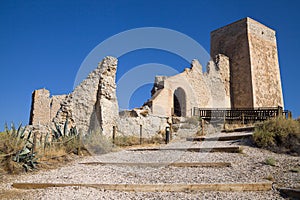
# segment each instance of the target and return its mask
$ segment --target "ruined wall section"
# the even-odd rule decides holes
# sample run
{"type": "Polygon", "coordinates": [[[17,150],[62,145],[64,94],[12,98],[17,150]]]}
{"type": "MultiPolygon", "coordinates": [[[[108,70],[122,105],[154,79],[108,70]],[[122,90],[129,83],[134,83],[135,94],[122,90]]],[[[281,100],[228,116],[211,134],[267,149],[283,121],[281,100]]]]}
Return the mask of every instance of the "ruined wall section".
{"type": "Polygon", "coordinates": [[[220,76],[220,78],[225,88],[225,95],[227,107],[228,109],[231,105],[230,98],[230,64],[229,57],[226,56],[222,54],[218,54],[215,58],[216,69],[218,72],[220,76]]]}
{"type": "Polygon", "coordinates": [[[61,104],[66,97],[66,95],[55,95],[51,97],[50,96],[50,91],[46,89],[38,89],[33,92],[32,97],[32,104],[29,125],[49,125],[56,114],[60,108],[61,104]]]}
{"type": "Polygon", "coordinates": [[[172,102],[173,98],[172,96],[173,94],[171,90],[166,88],[165,89],[161,89],[156,92],[146,104],[147,105],[151,108],[151,111],[154,115],[159,116],[171,116],[172,114],[172,102]]]}
{"type": "Polygon", "coordinates": [[[207,66],[207,73],[204,74],[204,77],[205,83],[208,89],[210,97],[210,103],[207,105],[200,108],[230,108],[231,106],[230,95],[230,81],[229,58],[226,56],[220,54],[216,56],[216,63],[213,61],[209,61],[208,65],[207,66]]]}
{"type": "Polygon", "coordinates": [[[191,68],[187,68],[181,73],[164,79],[162,84],[164,88],[159,90],[150,99],[151,103],[150,107],[154,115],[166,116],[170,116],[174,114],[174,94],[175,90],[179,89],[184,91],[184,95],[183,95],[185,99],[181,101],[185,105],[180,105],[182,110],[182,116],[189,117],[192,115],[193,108],[202,106],[206,105],[210,102],[208,89],[206,86],[202,71],[202,67],[197,60],[193,60],[191,64],[191,68]]]}
{"type": "Polygon", "coordinates": [[[216,55],[223,54],[229,57],[230,67],[230,82],[231,100],[231,104],[233,108],[252,108],[254,105],[253,99],[252,78],[250,59],[249,45],[248,41],[247,24],[247,18],[243,19],[211,32],[211,48],[210,52],[211,56],[216,63],[216,55]]]}
{"type": "Polygon", "coordinates": [[[107,135],[111,135],[113,131],[113,126],[117,126],[117,121],[119,118],[119,110],[117,98],[116,93],[116,77],[117,63],[117,59],[112,57],[106,57],[101,64],[101,68],[100,75],[101,73],[98,89],[96,109],[97,116],[99,113],[100,121],[100,125],[104,134],[107,135]]]}
{"type": "Polygon", "coordinates": [[[116,89],[115,78],[117,66],[117,59],[108,56],[101,61],[96,69],[91,72],[86,79],[81,82],[74,90],[63,102],[54,120],[57,123],[63,124],[67,119],[71,122],[73,122],[81,133],[86,134],[93,131],[98,131],[104,134],[112,134],[112,127],[115,126],[118,118],[118,103],[116,97],[116,89]]]}
{"type": "Polygon", "coordinates": [[[30,117],[29,124],[30,125],[49,124],[50,122],[50,93],[48,90],[44,89],[38,89],[40,90],[35,90],[32,94],[32,101],[30,117]]]}
{"type": "Polygon", "coordinates": [[[133,136],[140,137],[140,128],[142,128],[142,137],[145,138],[149,138],[153,136],[157,133],[165,130],[166,126],[168,126],[166,117],[154,115],[150,113],[149,108],[143,109],[134,109],[131,111],[124,111],[122,112],[127,112],[129,114],[121,115],[118,121],[117,132],[118,136],[133,136]]]}
{"type": "Polygon", "coordinates": [[[61,107],[61,104],[64,102],[68,95],[55,95],[51,97],[50,102],[50,119],[52,122],[53,118],[54,118],[61,107]]]}
{"type": "Polygon", "coordinates": [[[284,106],[282,92],[280,73],[278,59],[277,47],[275,31],[249,18],[248,19],[248,34],[250,55],[252,70],[252,77],[254,100],[254,107],[269,107],[284,106]]]}
{"type": "Polygon", "coordinates": [[[209,62],[207,68],[207,73],[202,73],[202,67],[197,60],[193,60],[191,64],[191,68],[187,68],[181,73],[171,77],[165,78],[161,84],[164,87],[155,93],[147,104],[150,106],[153,114],[163,116],[170,116],[174,114],[174,92],[179,88],[183,90],[185,94],[181,97],[186,99],[181,101],[185,105],[180,105],[183,116],[188,117],[192,116],[194,107],[201,108],[226,108],[230,107],[230,102],[229,59],[223,55],[218,55],[218,61],[217,65],[212,61],[209,62]]]}
{"type": "Polygon", "coordinates": [[[191,104],[186,107],[190,117],[192,115],[192,111],[194,107],[206,107],[210,105],[211,103],[211,94],[208,86],[205,79],[205,74],[203,74],[203,70],[201,65],[198,60],[194,59],[191,64],[191,69],[186,69],[184,74],[186,78],[188,86],[187,88],[190,90],[189,95],[187,98],[187,101],[191,101],[191,104]]]}

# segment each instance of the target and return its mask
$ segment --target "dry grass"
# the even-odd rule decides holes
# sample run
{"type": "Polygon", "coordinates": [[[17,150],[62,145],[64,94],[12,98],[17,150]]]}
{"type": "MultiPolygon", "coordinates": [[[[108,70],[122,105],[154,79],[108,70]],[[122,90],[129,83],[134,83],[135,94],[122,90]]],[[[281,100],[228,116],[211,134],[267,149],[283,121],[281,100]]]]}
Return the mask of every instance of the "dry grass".
{"type": "Polygon", "coordinates": [[[198,126],[199,124],[199,117],[190,117],[185,119],[185,123],[187,123],[191,125],[198,126]]]}
{"type": "Polygon", "coordinates": [[[145,111],[141,111],[140,113],[143,117],[147,117],[149,115],[149,111],[147,110],[143,110],[145,111]]]}
{"type": "MultiPolygon", "coordinates": [[[[83,145],[82,141],[77,137],[73,136],[71,137],[62,137],[58,140],[53,141],[46,145],[42,141],[42,143],[38,142],[36,143],[35,154],[35,158],[38,158],[38,164],[37,168],[44,168],[45,163],[53,163],[60,162],[64,163],[70,160],[66,159],[70,154],[81,155],[88,155],[87,151],[83,145]]],[[[14,135],[10,133],[0,133],[0,173],[17,174],[24,171],[24,163],[20,162],[15,162],[13,158],[27,145],[27,138],[21,138],[14,135]]]]}
{"type": "Polygon", "coordinates": [[[270,181],[275,181],[274,177],[270,174],[267,176],[263,178],[270,181]]]}
{"type": "Polygon", "coordinates": [[[227,132],[232,132],[236,129],[243,128],[253,127],[254,125],[253,123],[243,124],[240,122],[236,123],[229,124],[229,123],[224,124],[224,131],[227,132]]]}
{"type": "MultiPolygon", "coordinates": [[[[136,136],[117,136],[116,138],[115,136],[114,144],[121,147],[132,146],[141,145],[140,140],[140,138],[136,136]]],[[[161,134],[157,134],[153,136],[150,138],[142,138],[142,144],[162,144],[166,141],[164,141],[163,133],[161,134]]]]}
{"type": "Polygon", "coordinates": [[[277,152],[282,152],[295,153],[300,155],[300,125],[299,121],[290,119],[280,118],[275,118],[277,119],[272,119],[264,122],[260,124],[256,125],[255,130],[253,137],[253,141],[258,147],[262,147],[277,152]]]}
{"type": "Polygon", "coordinates": [[[85,148],[87,152],[88,152],[91,154],[103,154],[112,151],[112,144],[110,140],[101,133],[101,131],[97,131],[99,132],[94,132],[90,134],[85,136],[86,137],[82,139],[83,143],[82,149],[83,148],[85,148]]]}
{"type": "Polygon", "coordinates": [[[22,164],[14,162],[12,159],[13,155],[14,155],[23,148],[25,144],[24,140],[20,140],[20,139],[9,134],[3,133],[1,133],[0,136],[0,166],[1,170],[9,173],[16,174],[24,170],[22,166],[22,164]]]}

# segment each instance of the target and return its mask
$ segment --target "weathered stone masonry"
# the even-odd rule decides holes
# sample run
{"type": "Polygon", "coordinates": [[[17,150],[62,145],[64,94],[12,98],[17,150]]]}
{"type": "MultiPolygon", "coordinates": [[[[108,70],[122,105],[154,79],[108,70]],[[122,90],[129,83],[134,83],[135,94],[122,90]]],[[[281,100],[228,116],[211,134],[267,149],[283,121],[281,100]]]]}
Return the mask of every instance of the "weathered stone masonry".
{"type": "Polygon", "coordinates": [[[223,54],[229,57],[230,63],[230,79],[231,101],[232,108],[274,107],[284,106],[282,92],[278,58],[275,31],[248,17],[216,30],[211,33],[211,57],[214,58],[218,54],[223,54]]]}
{"type": "Polygon", "coordinates": [[[35,90],[32,95],[32,104],[30,117],[29,124],[32,125],[40,125],[38,124],[44,125],[48,125],[51,121],[56,115],[61,105],[61,102],[65,99],[67,95],[57,95],[50,97],[50,93],[48,90],[44,89],[38,89],[40,90],[35,90]]]}
{"type": "Polygon", "coordinates": [[[50,97],[50,92],[45,89],[37,90],[33,92],[33,99],[30,120],[30,124],[34,125],[40,124],[49,125],[52,121],[62,125],[67,119],[73,127],[76,125],[80,132],[85,134],[92,131],[101,131],[105,134],[110,134],[112,131],[112,127],[117,125],[118,115],[118,103],[116,97],[116,88],[115,79],[117,64],[117,59],[112,57],[106,57],[99,64],[97,68],[89,74],[87,78],[75,88],[73,92],[68,95],[56,96],[50,97]]]}
{"type": "Polygon", "coordinates": [[[151,92],[152,97],[143,107],[128,113],[136,113],[135,116],[119,115],[115,81],[117,66],[117,59],[112,57],[105,57],[96,69],[90,73],[88,77],[68,95],[50,96],[50,91],[43,89],[34,91],[32,97],[32,105],[30,119],[30,125],[50,125],[54,122],[62,125],[68,118],[71,126],[76,125],[79,130],[85,134],[92,131],[101,131],[106,135],[111,135],[113,126],[117,127],[122,134],[139,134],[140,125],[142,125],[144,133],[148,137],[165,128],[166,124],[166,118],[172,115],[190,117],[194,107],[209,108],[244,108],[284,106],[282,92],[277,50],[275,31],[249,18],[245,18],[211,32],[211,56],[212,60],[208,62],[206,72],[202,72],[202,67],[196,59],[191,62],[191,67],[186,69],[181,73],[171,77],[161,76],[156,77],[154,86],[151,92]]]}

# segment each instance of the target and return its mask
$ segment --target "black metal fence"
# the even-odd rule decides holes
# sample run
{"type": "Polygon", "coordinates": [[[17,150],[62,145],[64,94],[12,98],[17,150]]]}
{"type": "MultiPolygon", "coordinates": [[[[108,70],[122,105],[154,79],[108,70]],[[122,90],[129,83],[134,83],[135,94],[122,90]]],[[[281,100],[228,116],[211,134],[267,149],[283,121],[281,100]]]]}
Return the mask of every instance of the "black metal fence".
{"type": "Polygon", "coordinates": [[[291,112],[286,110],[283,110],[282,107],[273,107],[271,108],[254,108],[244,109],[246,108],[240,109],[221,109],[195,108],[193,110],[193,116],[198,116],[205,120],[211,121],[212,120],[219,120],[224,119],[222,120],[231,123],[229,122],[234,122],[239,121],[243,123],[255,122],[259,121],[263,121],[279,116],[285,116],[286,118],[291,117],[291,112]]]}

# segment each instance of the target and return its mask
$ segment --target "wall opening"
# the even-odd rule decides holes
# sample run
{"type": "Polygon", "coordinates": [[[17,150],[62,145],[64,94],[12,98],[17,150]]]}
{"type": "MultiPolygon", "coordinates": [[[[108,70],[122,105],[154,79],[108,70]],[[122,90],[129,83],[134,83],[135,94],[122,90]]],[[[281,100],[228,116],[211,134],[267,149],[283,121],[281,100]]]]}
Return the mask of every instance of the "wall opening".
{"type": "Polygon", "coordinates": [[[174,115],[180,117],[185,117],[186,115],[186,96],[185,92],[182,88],[178,87],[174,92],[173,97],[173,101],[174,115]]]}

